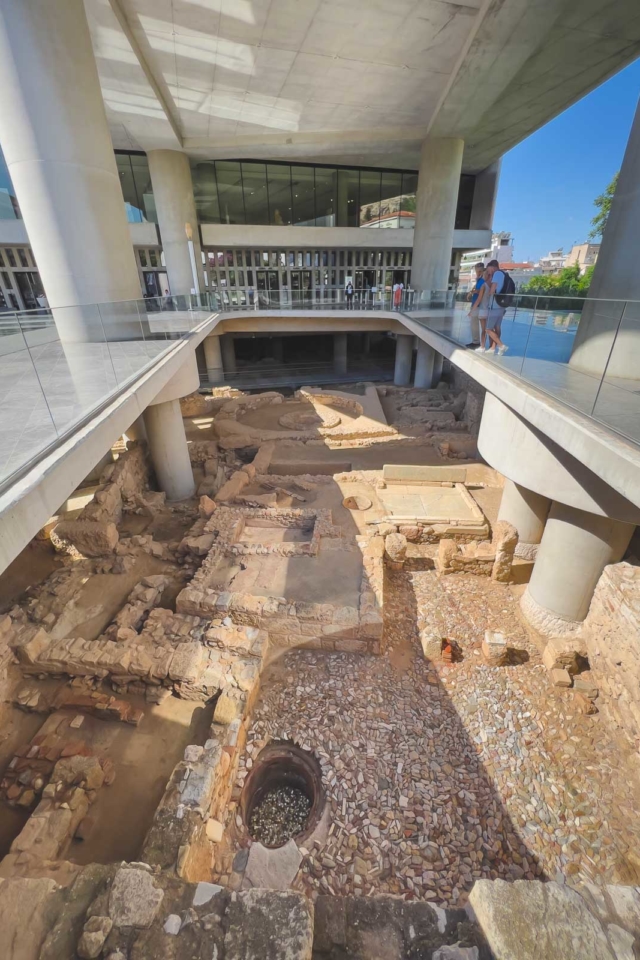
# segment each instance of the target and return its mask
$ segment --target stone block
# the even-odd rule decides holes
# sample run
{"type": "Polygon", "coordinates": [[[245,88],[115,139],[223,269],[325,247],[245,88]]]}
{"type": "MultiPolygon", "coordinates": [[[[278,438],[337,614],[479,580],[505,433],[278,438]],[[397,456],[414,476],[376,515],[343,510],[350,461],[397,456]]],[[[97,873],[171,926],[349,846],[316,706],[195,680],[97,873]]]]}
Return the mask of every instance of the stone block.
{"type": "Polygon", "coordinates": [[[385,539],[385,559],[395,567],[401,567],[406,559],[407,541],[405,537],[399,533],[389,534],[385,539]]]}
{"type": "Polygon", "coordinates": [[[292,883],[298,871],[303,858],[294,840],[290,839],[287,843],[280,847],[271,849],[255,841],[251,846],[245,873],[245,879],[254,887],[272,890],[288,890],[292,883]]]}
{"type": "Polygon", "coordinates": [[[422,630],[420,633],[420,641],[425,659],[436,661],[442,660],[443,638],[435,634],[429,630],[422,630]]]}
{"type": "Polygon", "coordinates": [[[552,882],[548,883],[520,880],[510,883],[500,880],[477,880],[469,896],[469,901],[495,960],[576,960],[613,960],[613,954],[600,924],[591,914],[584,899],[571,888],[552,882]]]}
{"type": "Polygon", "coordinates": [[[221,694],[217,702],[213,717],[213,721],[227,726],[237,719],[241,719],[243,711],[243,702],[235,698],[233,698],[225,694],[221,694]]]}
{"type": "Polygon", "coordinates": [[[487,630],[482,641],[482,652],[485,662],[492,666],[500,666],[505,664],[508,659],[508,651],[507,640],[501,632],[487,630]]]}
{"type": "Polygon", "coordinates": [[[100,557],[112,554],[119,539],[118,529],[112,521],[95,521],[80,519],[63,521],[55,527],[55,534],[63,539],[70,541],[79,552],[88,557],[100,557]]]}
{"type": "Polygon", "coordinates": [[[434,482],[465,483],[467,473],[466,468],[460,467],[427,466],[413,465],[384,465],[382,477],[385,482],[434,482]]]}
{"type": "Polygon", "coordinates": [[[578,675],[574,677],[574,687],[577,692],[579,692],[589,699],[597,699],[599,693],[599,689],[590,675],[588,671],[586,673],[578,675]]]}
{"type": "Polygon", "coordinates": [[[109,917],[96,915],[89,918],[86,922],[78,944],[77,950],[78,956],[84,960],[96,960],[100,955],[105,942],[113,926],[113,922],[109,917]]]}
{"type": "Polygon", "coordinates": [[[156,915],[164,896],[163,891],[155,885],[153,876],[144,868],[125,867],[117,870],[109,896],[109,916],[116,926],[145,928],[150,926],[156,915]]]}
{"type": "Polygon", "coordinates": [[[238,893],[231,901],[227,913],[228,928],[225,938],[225,960],[298,960],[311,960],[313,944],[313,906],[305,896],[296,893],[259,890],[238,893]]]}
{"type": "Polygon", "coordinates": [[[211,818],[207,820],[206,831],[207,838],[214,843],[221,843],[224,833],[224,826],[220,821],[211,818]]]}
{"type": "Polygon", "coordinates": [[[574,674],[579,672],[587,658],[587,647],[585,639],[568,636],[563,636],[551,638],[548,642],[542,656],[543,662],[548,670],[559,669],[566,669],[569,673],[574,674]]]}
{"type": "Polygon", "coordinates": [[[572,678],[570,674],[566,669],[560,668],[554,668],[550,671],[550,675],[553,685],[567,688],[572,686],[572,678]]]}
{"type": "Polygon", "coordinates": [[[41,654],[47,650],[51,645],[52,641],[50,635],[43,629],[39,629],[28,642],[20,646],[16,646],[15,653],[20,663],[31,665],[35,664],[41,654]]]}

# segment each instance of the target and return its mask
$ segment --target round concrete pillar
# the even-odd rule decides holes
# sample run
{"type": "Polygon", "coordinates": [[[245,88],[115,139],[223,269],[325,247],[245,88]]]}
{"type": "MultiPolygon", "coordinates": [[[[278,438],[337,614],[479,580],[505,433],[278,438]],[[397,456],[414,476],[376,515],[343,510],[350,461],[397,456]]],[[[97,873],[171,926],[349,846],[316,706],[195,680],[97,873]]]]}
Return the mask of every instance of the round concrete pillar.
{"type": "Polygon", "coordinates": [[[207,373],[207,377],[210,383],[222,383],[224,378],[222,358],[220,342],[220,337],[216,335],[210,335],[204,339],[204,351],[207,373]]]}
{"type": "Polygon", "coordinates": [[[397,335],[396,340],[395,365],[394,372],[394,385],[399,386],[408,386],[410,383],[413,352],[413,337],[409,335],[397,335]]]}
{"type": "Polygon", "coordinates": [[[189,159],[185,153],[173,150],[152,150],[147,153],[154,197],[171,294],[176,295],[189,295],[193,289],[197,293],[202,293],[204,289],[201,250],[189,159]],[[187,231],[190,227],[192,248],[190,249],[187,231]]]}
{"type": "Polygon", "coordinates": [[[236,362],[234,342],[231,335],[227,334],[222,336],[220,341],[223,367],[225,376],[236,373],[236,362]]]}
{"type": "MultiPolygon", "coordinates": [[[[0,114],[0,140],[45,290],[62,341],[103,340],[99,311],[77,306],[141,298],[141,289],[83,1],[79,0],[5,0],[0,18],[0,87],[3,93],[0,114]]],[[[135,325],[140,330],[136,312],[135,325]]]]}
{"type": "Polygon", "coordinates": [[[413,287],[418,290],[448,290],[456,210],[459,190],[464,141],[460,139],[428,137],[422,145],[418,181],[411,275],[413,287]]]}
{"type": "Polygon", "coordinates": [[[514,526],[518,532],[519,541],[516,550],[516,555],[525,559],[531,560],[535,559],[544,530],[551,503],[549,499],[531,491],[506,478],[502,496],[497,520],[503,520],[514,526]]]}
{"type": "Polygon", "coordinates": [[[334,372],[338,375],[346,375],[347,371],[347,333],[335,333],[333,339],[333,360],[334,372]]]}
{"type": "Polygon", "coordinates": [[[414,379],[414,387],[419,388],[431,388],[433,383],[433,375],[436,352],[430,345],[419,339],[418,341],[415,372],[414,379]]]}
{"type": "Polygon", "coordinates": [[[549,514],[529,585],[522,599],[522,608],[526,617],[538,631],[548,636],[572,632],[585,619],[596,585],[605,565],[618,562],[622,559],[634,531],[634,525],[591,514],[559,503],[553,503],[549,514]]]}
{"type": "Polygon", "coordinates": [[[434,388],[437,387],[442,377],[444,358],[444,356],[436,351],[435,354],[432,384],[434,388]]]}
{"type": "Polygon", "coordinates": [[[194,495],[195,487],[179,400],[175,399],[150,406],[144,411],[144,421],[147,432],[150,451],[160,488],[166,493],[168,500],[173,501],[183,500],[194,495]]]}

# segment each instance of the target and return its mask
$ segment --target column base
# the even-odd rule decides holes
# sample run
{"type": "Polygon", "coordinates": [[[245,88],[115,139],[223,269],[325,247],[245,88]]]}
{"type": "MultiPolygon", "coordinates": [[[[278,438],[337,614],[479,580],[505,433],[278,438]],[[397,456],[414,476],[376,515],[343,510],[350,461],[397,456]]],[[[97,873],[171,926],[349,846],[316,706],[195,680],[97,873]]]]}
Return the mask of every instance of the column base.
{"type": "Polygon", "coordinates": [[[574,633],[583,626],[583,621],[577,621],[566,619],[540,605],[531,595],[527,588],[520,601],[520,608],[526,620],[537,632],[546,637],[562,636],[574,633]]]}

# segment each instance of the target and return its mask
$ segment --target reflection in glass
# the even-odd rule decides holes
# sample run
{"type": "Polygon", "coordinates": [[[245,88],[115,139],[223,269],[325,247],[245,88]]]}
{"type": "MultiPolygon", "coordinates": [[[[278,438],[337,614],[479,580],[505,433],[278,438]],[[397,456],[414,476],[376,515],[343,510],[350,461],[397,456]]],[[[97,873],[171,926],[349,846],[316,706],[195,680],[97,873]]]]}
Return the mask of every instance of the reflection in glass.
{"type": "Polygon", "coordinates": [[[359,170],[338,170],[337,175],[337,226],[358,227],[359,200],[359,170]]]}
{"type": "Polygon", "coordinates": [[[315,226],[314,188],[314,167],[293,166],[292,171],[293,217],[294,224],[301,226],[315,226]]]}
{"type": "Polygon", "coordinates": [[[0,151],[0,220],[9,219],[21,219],[21,215],[8,169],[1,150],[0,151]]]}
{"type": "Polygon", "coordinates": [[[413,228],[415,224],[416,196],[418,184],[418,177],[417,173],[410,173],[404,172],[402,176],[402,195],[399,213],[399,228],[413,228]]]}
{"type": "Polygon", "coordinates": [[[220,215],[215,164],[211,161],[197,162],[192,165],[192,178],[195,204],[199,222],[204,223],[220,223],[220,215]]]}
{"type": "Polygon", "coordinates": [[[269,224],[269,206],[267,190],[267,184],[266,163],[242,162],[242,177],[246,223],[264,225],[269,224]]]}
{"type": "Polygon", "coordinates": [[[399,226],[399,212],[401,204],[402,184],[402,174],[398,173],[382,171],[381,176],[381,194],[380,217],[380,227],[388,227],[395,228],[399,226]]]}
{"type": "Polygon", "coordinates": [[[369,228],[379,227],[380,217],[380,200],[381,174],[377,171],[361,171],[360,176],[359,217],[359,226],[369,228]]]}
{"type": "Polygon", "coordinates": [[[335,211],[337,199],[337,173],[335,169],[315,167],[315,209],[317,226],[335,226],[335,211]]]}
{"type": "Polygon", "coordinates": [[[269,222],[273,225],[292,225],[293,212],[291,186],[291,169],[289,165],[283,164],[267,164],[267,174],[269,205],[269,222]]]}
{"type": "Polygon", "coordinates": [[[222,223],[233,224],[245,224],[245,217],[240,163],[236,161],[216,161],[216,170],[220,211],[220,219],[222,223]]]}

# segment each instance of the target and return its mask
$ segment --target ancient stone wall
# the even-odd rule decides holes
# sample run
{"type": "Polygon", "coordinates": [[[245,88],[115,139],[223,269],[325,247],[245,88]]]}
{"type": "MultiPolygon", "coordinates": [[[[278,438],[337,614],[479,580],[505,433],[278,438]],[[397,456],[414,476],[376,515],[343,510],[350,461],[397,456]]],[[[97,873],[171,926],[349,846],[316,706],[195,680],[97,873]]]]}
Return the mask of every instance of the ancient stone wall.
{"type": "Polygon", "coordinates": [[[586,643],[592,678],[599,690],[598,707],[605,710],[610,720],[626,735],[636,748],[640,745],[640,566],[624,562],[606,566],[597,585],[584,627],[581,633],[586,643]]]}

